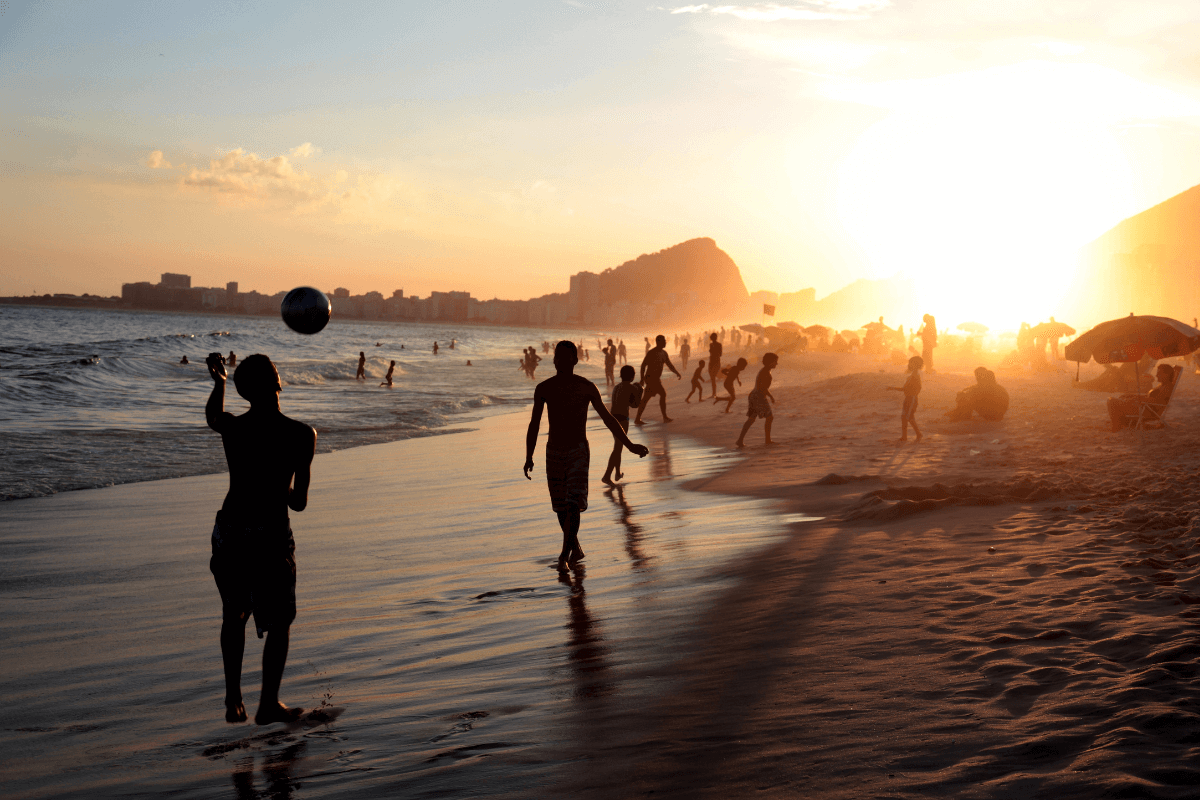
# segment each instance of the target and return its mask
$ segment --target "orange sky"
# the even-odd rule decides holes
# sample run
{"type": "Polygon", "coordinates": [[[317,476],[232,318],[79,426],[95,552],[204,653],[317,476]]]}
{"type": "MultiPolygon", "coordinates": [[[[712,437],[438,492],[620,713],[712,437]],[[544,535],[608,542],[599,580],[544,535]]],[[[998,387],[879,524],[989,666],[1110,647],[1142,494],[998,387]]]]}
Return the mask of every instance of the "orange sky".
{"type": "Polygon", "coordinates": [[[252,10],[129,4],[117,11],[67,4],[14,2],[0,21],[0,65],[7,116],[0,169],[0,294],[62,292],[118,293],[120,283],[183,270],[199,284],[277,291],[300,283],[425,294],[437,288],[512,299],[565,289],[570,272],[605,268],[689,238],[709,235],[741,265],[749,289],[834,291],[857,277],[913,276],[935,306],[951,304],[982,319],[1049,309],[1070,278],[1074,250],[1121,219],[1200,182],[1200,5],[1188,2],[1034,2],[813,0],[789,3],[650,7],[634,3],[410,3],[345,18],[332,5],[267,3],[252,10]],[[956,280],[1001,270],[1007,289],[962,298],[956,280]]]}

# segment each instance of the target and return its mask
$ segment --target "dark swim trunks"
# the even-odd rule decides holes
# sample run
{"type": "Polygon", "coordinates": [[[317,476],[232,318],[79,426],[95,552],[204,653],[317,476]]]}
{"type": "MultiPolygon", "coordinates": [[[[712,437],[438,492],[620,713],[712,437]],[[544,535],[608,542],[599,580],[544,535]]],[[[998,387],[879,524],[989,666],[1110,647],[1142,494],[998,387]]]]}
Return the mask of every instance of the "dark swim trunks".
{"type": "Polygon", "coordinates": [[[289,522],[285,520],[271,525],[244,525],[231,520],[224,512],[218,512],[212,535],[212,555],[209,566],[219,589],[225,616],[253,614],[259,639],[265,631],[286,629],[294,621],[296,614],[295,587],[296,583],[295,544],[289,522]]]}
{"type": "Polygon", "coordinates": [[[549,492],[554,512],[563,512],[576,508],[581,512],[586,510],[588,505],[588,474],[590,466],[590,449],[586,439],[582,444],[570,449],[553,448],[548,444],[546,448],[546,471],[549,492]]]}

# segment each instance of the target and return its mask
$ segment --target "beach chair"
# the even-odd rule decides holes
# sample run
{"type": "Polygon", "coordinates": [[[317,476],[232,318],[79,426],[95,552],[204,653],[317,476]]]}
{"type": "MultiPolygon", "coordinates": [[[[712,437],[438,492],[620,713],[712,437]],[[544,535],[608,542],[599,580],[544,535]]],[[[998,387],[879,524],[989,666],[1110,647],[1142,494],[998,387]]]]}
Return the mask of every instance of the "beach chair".
{"type": "Polygon", "coordinates": [[[1166,424],[1163,418],[1168,408],[1182,376],[1183,369],[1180,365],[1173,368],[1174,379],[1165,403],[1159,409],[1139,397],[1138,412],[1127,416],[1131,421],[1130,427],[1141,430],[1166,428],[1166,424]]]}

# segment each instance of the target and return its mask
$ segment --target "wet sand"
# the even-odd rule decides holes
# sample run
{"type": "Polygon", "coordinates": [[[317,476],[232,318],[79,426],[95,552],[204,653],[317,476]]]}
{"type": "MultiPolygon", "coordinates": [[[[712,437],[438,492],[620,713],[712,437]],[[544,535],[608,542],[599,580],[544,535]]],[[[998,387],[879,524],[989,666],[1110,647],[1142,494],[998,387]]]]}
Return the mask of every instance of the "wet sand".
{"type": "MultiPolygon", "coordinates": [[[[534,482],[521,477],[526,414],[485,418],[472,432],[366,447],[316,457],[309,509],[292,517],[297,545],[299,610],[281,698],[292,706],[327,707],[322,717],[291,726],[226,725],[223,720],[218,596],[207,566],[212,518],[224,495],[226,476],[207,476],[119,486],[6,503],[0,520],[0,592],[3,602],[0,690],[6,699],[0,750],[6,797],[242,796],[534,797],[573,768],[564,752],[586,732],[594,707],[641,704],[659,693],[659,679],[646,671],[673,659],[675,643],[707,599],[732,582],[724,565],[783,536],[772,501],[683,491],[680,476],[715,473],[737,456],[687,439],[646,432],[653,459],[628,461],[625,488],[606,494],[596,482],[581,533],[587,567],[562,578],[552,566],[562,540],[546,495],[540,448],[534,482]]],[[[257,701],[261,645],[250,626],[242,687],[251,713],[257,701]]],[[[597,465],[611,436],[593,431],[597,465]]]]}
{"type": "MultiPolygon", "coordinates": [[[[651,461],[627,459],[628,485],[608,496],[595,481],[580,540],[589,552],[586,571],[561,580],[550,566],[559,541],[541,482],[519,478],[524,416],[485,421],[475,433],[351,450],[319,458],[310,510],[296,517],[301,598],[284,700],[309,706],[330,688],[333,721],[263,729],[221,723],[216,596],[206,569],[208,526],[225,481],[217,477],[158,482],[8,504],[0,524],[6,641],[19,644],[0,657],[9,712],[2,730],[5,773],[19,796],[178,794],[182,796],[457,796],[714,797],[1191,797],[1199,784],[1200,692],[1197,688],[1200,508],[1193,482],[1200,462],[1197,377],[1186,372],[1168,414],[1168,431],[1109,433],[1102,394],[1072,391],[1067,374],[998,376],[1013,398],[1004,422],[939,423],[968,374],[927,376],[918,415],[926,441],[899,445],[899,369],[835,376],[779,370],[774,448],[763,447],[760,422],[740,455],[729,450],[743,419],[744,395],[726,416],[709,404],[684,406],[674,391],[669,426],[650,421],[634,434],[657,454],[651,461]]],[[[603,471],[605,433],[593,432],[593,477],[603,471]]],[[[256,697],[257,670],[246,670],[247,701],[256,697]]]]}

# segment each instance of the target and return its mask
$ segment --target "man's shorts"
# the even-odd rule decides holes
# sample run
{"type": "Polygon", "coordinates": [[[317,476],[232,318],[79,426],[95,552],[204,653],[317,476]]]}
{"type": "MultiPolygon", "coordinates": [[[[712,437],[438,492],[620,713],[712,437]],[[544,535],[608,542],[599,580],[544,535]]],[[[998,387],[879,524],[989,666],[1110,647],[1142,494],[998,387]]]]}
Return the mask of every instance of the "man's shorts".
{"type": "Polygon", "coordinates": [[[575,508],[582,512],[588,508],[588,474],[590,466],[590,449],[586,440],[579,445],[570,449],[553,448],[548,442],[546,449],[546,471],[548,487],[552,505],[555,512],[564,512],[575,508]]]}
{"type": "Polygon", "coordinates": [[[764,394],[756,389],[751,391],[748,398],[748,412],[747,416],[753,418],[757,417],[766,418],[771,418],[773,414],[770,403],[764,394]]]}
{"type": "Polygon", "coordinates": [[[666,397],[665,389],[661,381],[651,378],[646,378],[643,384],[643,391],[641,405],[646,405],[649,398],[660,395],[666,397]]]}
{"type": "Polygon", "coordinates": [[[232,521],[222,512],[218,512],[212,535],[212,554],[210,566],[222,599],[223,610],[225,617],[253,614],[259,638],[266,631],[287,629],[296,617],[296,571],[294,538],[287,520],[268,525],[245,525],[232,521]]]}

